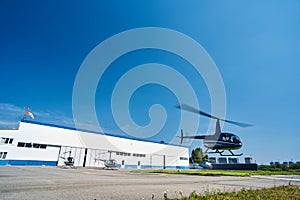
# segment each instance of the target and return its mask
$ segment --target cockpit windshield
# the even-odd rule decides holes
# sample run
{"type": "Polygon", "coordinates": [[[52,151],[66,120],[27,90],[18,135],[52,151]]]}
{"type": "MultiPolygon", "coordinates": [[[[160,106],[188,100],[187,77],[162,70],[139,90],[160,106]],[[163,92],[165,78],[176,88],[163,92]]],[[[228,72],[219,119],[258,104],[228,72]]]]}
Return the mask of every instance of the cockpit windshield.
{"type": "Polygon", "coordinates": [[[232,141],[235,143],[241,143],[241,141],[239,137],[235,135],[232,136],[232,141]]]}

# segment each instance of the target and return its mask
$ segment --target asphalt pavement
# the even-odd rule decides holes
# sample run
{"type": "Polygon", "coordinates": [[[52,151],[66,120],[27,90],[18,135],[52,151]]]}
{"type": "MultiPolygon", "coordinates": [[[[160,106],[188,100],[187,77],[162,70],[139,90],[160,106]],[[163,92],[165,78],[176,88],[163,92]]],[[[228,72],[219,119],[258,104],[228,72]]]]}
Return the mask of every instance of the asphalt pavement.
{"type": "Polygon", "coordinates": [[[28,167],[4,166],[0,168],[0,199],[26,199],[30,200],[41,199],[86,199],[90,200],[111,199],[153,199],[163,199],[164,192],[168,192],[168,197],[180,197],[182,195],[187,196],[194,190],[199,193],[202,192],[221,190],[219,191],[236,191],[245,188],[259,189],[265,187],[270,187],[289,184],[300,185],[300,176],[260,176],[244,177],[222,176],[204,176],[182,175],[150,174],[133,173],[128,170],[110,170],[86,168],[69,169],[64,169],[57,167],[28,167]]]}

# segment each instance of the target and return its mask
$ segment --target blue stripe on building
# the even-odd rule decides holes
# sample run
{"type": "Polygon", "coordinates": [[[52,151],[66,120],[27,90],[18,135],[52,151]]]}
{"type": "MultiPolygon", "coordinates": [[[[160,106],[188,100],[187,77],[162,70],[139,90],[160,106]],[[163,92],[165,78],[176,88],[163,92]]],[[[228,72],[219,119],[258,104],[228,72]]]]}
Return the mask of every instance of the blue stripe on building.
{"type": "MultiPolygon", "coordinates": [[[[49,161],[31,160],[0,160],[0,166],[10,165],[15,166],[57,166],[57,161],[49,161]]],[[[141,165],[140,168],[143,169],[163,169],[163,165],[159,166],[141,165]]],[[[164,168],[169,169],[189,169],[189,167],[183,166],[167,166],[164,168]]],[[[136,169],[138,168],[138,165],[125,165],[125,168],[129,168],[136,169]]],[[[119,164],[118,163],[117,168],[122,168],[121,164],[119,164]]]]}
{"type": "Polygon", "coordinates": [[[0,166],[6,165],[23,166],[44,166],[42,165],[47,166],[57,166],[57,161],[48,161],[32,160],[0,160],[0,166]]]}

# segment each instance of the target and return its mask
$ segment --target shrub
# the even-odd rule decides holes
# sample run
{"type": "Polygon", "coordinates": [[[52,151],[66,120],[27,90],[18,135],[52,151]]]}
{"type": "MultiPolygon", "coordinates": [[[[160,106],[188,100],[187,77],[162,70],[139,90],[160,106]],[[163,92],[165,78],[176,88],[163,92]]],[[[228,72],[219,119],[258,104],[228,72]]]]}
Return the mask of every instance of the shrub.
{"type": "Polygon", "coordinates": [[[295,170],[296,169],[300,169],[300,164],[290,164],[288,168],[291,169],[295,170]]]}

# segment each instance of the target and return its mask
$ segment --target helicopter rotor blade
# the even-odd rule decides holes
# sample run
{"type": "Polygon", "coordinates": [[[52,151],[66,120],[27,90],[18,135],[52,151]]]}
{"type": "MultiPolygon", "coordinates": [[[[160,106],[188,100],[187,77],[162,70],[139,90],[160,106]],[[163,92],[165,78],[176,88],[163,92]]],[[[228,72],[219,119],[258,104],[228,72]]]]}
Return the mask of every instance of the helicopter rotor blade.
{"type": "Polygon", "coordinates": [[[254,125],[250,124],[239,122],[228,120],[219,119],[225,122],[230,123],[241,127],[245,127],[244,128],[253,126],[254,125]]]}
{"type": "Polygon", "coordinates": [[[198,114],[208,117],[209,118],[218,119],[220,119],[216,117],[204,112],[197,109],[193,107],[186,104],[179,104],[174,106],[176,107],[176,108],[184,110],[198,114]]]}
{"type": "Polygon", "coordinates": [[[179,109],[184,110],[198,114],[205,116],[209,118],[210,118],[223,121],[229,123],[242,127],[249,127],[254,125],[239,122],[228,120],[222,119],[209,114],[205,112],[199,110],[193,107],[186,104],[179,104],[174,106],[179,109]]]}

